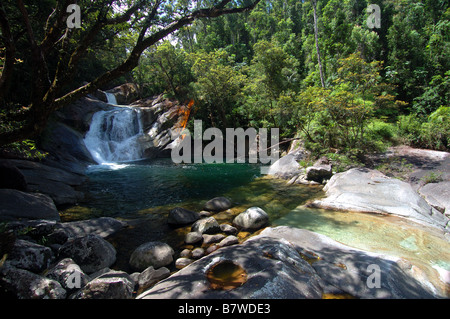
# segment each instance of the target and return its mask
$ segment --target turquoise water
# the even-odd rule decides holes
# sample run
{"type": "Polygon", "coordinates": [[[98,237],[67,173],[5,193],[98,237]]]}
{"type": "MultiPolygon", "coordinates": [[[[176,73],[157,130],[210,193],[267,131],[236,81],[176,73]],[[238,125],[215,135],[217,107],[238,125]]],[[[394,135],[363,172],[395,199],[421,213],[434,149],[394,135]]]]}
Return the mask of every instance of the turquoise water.
{"type": "Polygon", "coordinates": [[[154,207],[189,202],[198,202],[218,196],[222,196],[237,186],[246,186],[260,176],[260,166],[250,164],[184,164],[176,165],[169,159],[156,159],[130,163],[103,165],[96,165],[89,167],[87,173],[90,181],[81,189],[86,195],[86,200],[79,205],[90,210],[89,217],[98,216],[105,216],[131,218],[140,216],[140,211],[154,207]]]}

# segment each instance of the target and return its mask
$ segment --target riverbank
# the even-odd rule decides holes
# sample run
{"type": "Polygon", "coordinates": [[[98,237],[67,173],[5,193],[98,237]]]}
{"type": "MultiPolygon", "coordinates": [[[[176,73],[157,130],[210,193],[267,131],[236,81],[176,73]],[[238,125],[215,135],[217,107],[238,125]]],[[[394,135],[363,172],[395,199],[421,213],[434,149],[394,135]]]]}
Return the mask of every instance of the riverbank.
{"type": "MultiPolygon", "coordinates": [[[[203,204],[196,200],[186,203],[161,206],[156,210],[138,211],[142,218],[133,218],[128,220],[91,218],[78,224],[77,231],[69,231],[71,223],[61,221],[62,208],[80,202],[86,194],[79,190],[88,177],[72,165],[65,169],[58,163],[48,161],[44,163],[13,159],[1,161],[4,174],[8,174],[4,181],[1,213],[4,220],[12,221],[2,230],[1,265],[1,287],[11,298],[136,298],[159,298],[164,296],[155,293],[184,274],[189,274],[186,284],[191,286],[200,279],[204,283],[205,293],[229,298],[238,297],[272,296],[287,281],[294,280],[296,288],[284,296],[291,298],[319,298],[345,295],[360,298],[449,298],[450,259],[442,252],[435,263],[421,263],[421,258],[413,258],[415,253],[421,255],[423,249],[448,245],[448,219],[447,184],[449,180],[449,153],[398,147],[371,158],[371,167],[353,169],[337,174],[333,170],[333,163],[323,157],[309,167],[300,167],[303,152],[297,151],[282,158],[270,168],[277,178],[263,177],[225,194],[232,199],[232,206],[220,211],[203,211],[203,204]],[[334,225],[344,226],[341,213],[349,210],[368,213],[390,214],[395,217],[385,221],[399,231],[391,242],[410,251],[412,257],[405,258],[398,256],[402,251],[375,252],[377,245],[362,245],[358,239],[348,241],[346,251],[353,251],[337,263],[321,264],[327,270],[320,273],[314,258],[330,248],[324,248],[321,242],[342,241],[341,235],[330,232],[318,242],[302,242],[295,244],[306,252],[310,247],[315,254],[289,254],[289,260],[306,259],[312,268],[304,265],[312,277],[299,276],[289,263],[279,268],[290,273],[287,277],[271,274],[269,268],[274,266],[261,262],[260,258],[270,258],[291,250],[281,235],[283,245],[267,234],[283,229],[271,224],[290,225],[294,229],[308,228],[308,221],[317,220],[334,225]],[[382,290],[364,290],[362,286],[369,276],[366,269],[359,268],[360,277],[357,281],[350,274],[356,270],[343,261],[348,258],[356,261],[367,254],[376,254],[389,277],[414,282],[412,287],[383,286],[382,290]],[[237,263],[244,271],[248,280],[263,272],[269,271],[256,285],[265,289],[250,289],[251,285],[244,282],[230,290],[211,289],[207,266],[220,265],[219,260],[237,263]],[[171,211],[181,205],[180,209],[192,211],[202,220],[217,224],[212,233],[199,232],[193,223],[173,228],[167,221],[171,211]],[[130,261],[131,256],[138,247],[146,244],[150,248],[164,246],[166,265],[147,263],[136,270],[130,261]],[[269,220],[248,231],[234,223],[235,218],[253,205],[269,212],[269,220]],[[238,255],[254,245],[245,243],[257,234],[267,249],[259,250],[243,259],[238,255]],[[335,283],[338,277],[326,278],[325,273],[334,274],[336,264],[343,264],[344,276],[350,276],[344,285],[335,283]],[[309,218],[304,212],[305,206],[331,209],[329,218],[315,210],[309,218]],[[67,280],[75,275],[81,280],[80,289],[69,288],[67,280]],[[310,200],[306,206],[291,205],[296,201],[285,201],[283,197],[299,200],[310,200]],[[39,263],[30,265],[26,256],[33,256],[39,263]],[[316,288],[311,291],[299,288],[309,286],[314,280],[316,288]],[[32,282],[39,282],[40,291],[30,287],[32,282]],[[252,268],[254,263],[268,266],[268,268],[252,268]],[[95,263],[93,267],[85,264],[86,260],[95,263]],[[413,236],[415,228],[423,232],[413,236]],[[25,280],[13,281],[18,275],[25,280]],[[303,189],[315,191],[303,194],[303,189]],[[165,237],[164,230],[173,234],[165,237]],[[97,253],[91,255],[86,253],[91,250],[97,253]],[[406,293],[413,288],[415,293],[406,293]]],[[[370,241],[386,241],[394,231],[383,235],[374,231],[370,241]]],[[[367,226],[370,222],[356,215],[349,215],[348,225],[360,222],[367,226]]],[[[174,294],[168,297],[195,296],[186,291],[187,295],[174,294]]],[[[286,262],[276,257],[271,261],[277,264],[286,262]]],[[[377,219],[373,227],[381,225],[377,219]]],[[[346,225],[341,232],[349,232],[346,225]]],[[[181,284],[172,290],[179,291],[181,284]]]]}

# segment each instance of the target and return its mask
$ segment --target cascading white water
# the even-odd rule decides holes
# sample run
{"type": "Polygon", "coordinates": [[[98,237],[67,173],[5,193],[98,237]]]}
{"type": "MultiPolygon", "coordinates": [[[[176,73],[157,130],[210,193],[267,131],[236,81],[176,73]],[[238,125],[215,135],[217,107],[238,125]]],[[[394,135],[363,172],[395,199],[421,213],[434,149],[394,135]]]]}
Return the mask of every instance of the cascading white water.
{"type": "Polygon", "coordinates": [[[100,164],[123,162],[139,160],[143,158],[144,149],[140,141],[144,136],[142,121],[141,110],[136,108],[126,107],[118,107],[107,111],[100,111],[94,114],[91,123],[90,128],[86,135],[84,140],[85,144],[95,161],[100,164]]]}
{"type": "Polygon", "coordinates": [[[105,92],[105,94],[107,99],[107,103],[109,104],[116,105],[118,104],[117,101],[116,97],[113,93],[109,93],[105,92]]]}

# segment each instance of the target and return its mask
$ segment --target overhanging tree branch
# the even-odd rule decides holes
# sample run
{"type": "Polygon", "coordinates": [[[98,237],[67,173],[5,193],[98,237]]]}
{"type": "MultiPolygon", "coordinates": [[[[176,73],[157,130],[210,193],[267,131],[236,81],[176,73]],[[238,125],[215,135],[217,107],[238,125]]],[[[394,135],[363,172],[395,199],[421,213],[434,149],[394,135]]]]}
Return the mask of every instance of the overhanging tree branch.
{"type": "Polygon", "coordinates": [[[211,8],[197,10],[173,22],[157,32],[138,42],[126,60],[116,68],[105,73],[93,81],[55,100],[54,107],[55,109],[72,102],[87,94],[91,93],[102,86],[134,69],[138,64],[141,54],[148,48],[177,30],[189,24],[198,19],[205,18],[213,18],[228,14],[240,13],[249,11],[256,7],[260,0],[255,0],[251,5],[240,8],[222,8],[231,1],[230,0],[226,0],[221,2],[217,5],[211,8]]]}
{"type": "MultiPolygon", "coordinates": [[[[0,145],[4,145],[40,134],[52,112],[90,93],[133,70],[138,64],[141,55],[145,50],[179,29],[192,23],[197,19],[218,17],[224,15],[246,12],[252,10],[261,0],[255,0],[247,6],[241,7],[228,7],[232,0],[224,0],[209,8],[201,8],[188,13],[161,27],[149,35],[147,34],[154,20],[161,21],[167,20],[167,15],[161,20],[157,19],[158,9],[162,7],[163,0],[141,0],[136,2],[124,12],[112,18],[107,17],[115,0],[107,0],[91,2],[91,7],[84,8],[86,14],[95,12],[99,13],[91,28],[84,34],[76,47],[70,52],[63,52],[68,42],[68,30],[65,26],[66,13],[64,6],[73,1],[65,0],[57,3],[57,8],[52,10],[48,19],[49,22],[53,21],[53,25],[47,29],[42,41],[38,44],[34,36],[29,17],[26,9],[23,0],[16,0],[23,19],[23,24],[27,33],[32,53],[33,67],[34,71],[32,100],[27,109],[25,121],[17,129],[0,133],[0,145]],[[106,72],[90,82],[70,92],[60,95],[65,86],[70,79],[78,63],[85,55],[99,33],[109,27],[132,21],[142,21],[137,41],[126,59],[116,67],[106,72]],[[54,58],[56,54],[59,60],[51,82],[49,79],[46,59],[54,58]],[[151,10],[145,15],[146,10],[151,1],[151,10]]],[[[5,34],[2,24],[2,33],[5,34]]]]}

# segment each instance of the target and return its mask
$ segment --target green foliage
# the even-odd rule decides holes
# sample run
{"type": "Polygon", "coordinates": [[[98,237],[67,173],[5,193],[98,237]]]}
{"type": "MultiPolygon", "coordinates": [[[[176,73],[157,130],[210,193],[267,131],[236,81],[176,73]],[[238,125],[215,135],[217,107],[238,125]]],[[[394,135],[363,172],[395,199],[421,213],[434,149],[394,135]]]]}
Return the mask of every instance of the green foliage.
{"type": "Polygon", "coordinates": [[[401,116],[399,119],[399,135],[403,138],[405,142],[412,146],[432,149],[446,151],[450,150],[450,107],[443,107],[438,108],[438,109],[426,118],[420,117],[416,114],[412,114],[405,116],[401,116]]]}
{"type": "Polygon", "coordinates": [[[234,107],[241,103],[242,95],[242,89],[245,83],[246,77],[231,66],[227,64],[228,56],[224,50],[209,53],[201,52],[189,54],[189,58],[192,64],[192,71],[197,80],[192,85],[192,90],[197,98],[197,116],[203,119],[210,125],[221,128],[227,128],[229,123],[237,123],[234,107]]]}
{"type": "Polygon", "coordinates": [[[443,180],[442,177],[443,173],[441,172],[430,172],[430,173],[424,176],[420,179],[424,184],[433,183],[437,183],[442,181],[443,180]]]}
{"type": "MultiPolygon", "coordinates": [[[[139,66],[110,86],[126,81],[138,83],[144,97],[162,94],[182,100],[195,99],[194,115],[210,126],[223,127],[279,127],[283,139],[301,134],[307,146],[317,154],[324,154],[335,148],[343,154],[354,154],[384,149],[388,146],[402,141],[414,146],[445,150],[449,150],[450,48],[450,12],[448,1],[382,0],[317,0],[319,43],[326,87],[321,87],[315,43],[312,0],[275,0],[260,2],[254,10],[240,14],[227,15],[212,19],[199,19],[146,51],[141,57],[139,66]],[[382,29],[369,29],[366,23],[369,13],[365,10],[371,2],[380,5],[382,12],[382,29]]],[[[73,87],[94,78],[122,62],[138,40],[140,27],[144,22],[144,12],[139,12],[131,23],[120,23],[104,29],[91,39],[87,53],[73,77],[73,87]]],[[[3,5],[11,19],[17,52],[16,61],[17,74],[14,81],[9,103],[2,104],[0,132],[9,131],[13,127],[22,125],[20,121],[6,120],[6,113],[20,114],[21,106],[30,104],[32,80],[32,60],[24,58],[29,51],[26,32],[17,21],[22,21],[14,0],[5,0],[3,5]]],[[[47,11],[54,7],[55,0],[38,1],[34,0],[26,3],[34,31],[40,40],[48,17],[47,11]]],[[[149,32],[169,23],[170,19],[185,12],[193,3],[184,1],[165,1],[149,32]]],[[[82,28],[93,27],[105,3],[82,0],[79,5],[93,8],[83,14],[82,28]]],[[[82,39],[75,29],[75,35],[65,44],[67,52],[76,47],[82,39]]],[[[5,46],[0,36],[0,66],[3,65],[5,46]]],[[[49,61],[49,75],[55,72],[58,61],[49,61]]],[[[216,1],[197,1],[197,7],[208,7],[216,1]]],[[[120,13],[110,10],[106,18],[115,18],[120,13]]],[[[233,1],[234,5],[245,4],[249,1],[233,1]]],[[[25,146],[13,145],[16,150],[25,146]]]]}
{"type": "Polygon", "coordinates": [[[2,149],[7,152],[12,153],[16,156],[26,159],[33,160],[43,160],[49,154],[42,151],[37,148],[35,141],[31,140],[23,140],[23,141],[12,143],[4,146],[2,149]]]}

